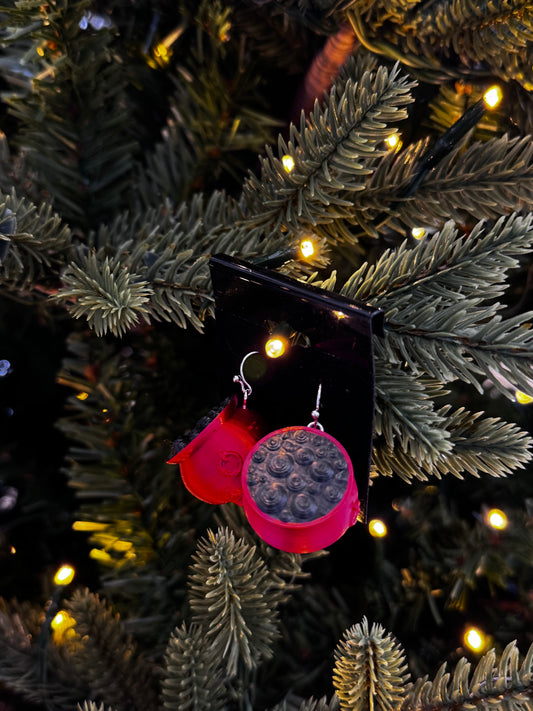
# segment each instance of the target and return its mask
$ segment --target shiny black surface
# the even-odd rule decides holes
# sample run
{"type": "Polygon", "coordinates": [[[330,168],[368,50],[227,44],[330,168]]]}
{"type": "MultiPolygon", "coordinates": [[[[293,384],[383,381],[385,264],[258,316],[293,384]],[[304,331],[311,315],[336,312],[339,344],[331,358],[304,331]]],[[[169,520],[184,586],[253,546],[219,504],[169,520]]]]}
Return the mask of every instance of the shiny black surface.
{"type": "Polygon", "coordinates": [[[373,425],[374,391],[373,335],[382,333],[383,315],[378,309],[294,280],[275,272],[226,255],[214,255],[210,261],[215,298],[218,353],[216,358],[222,390],[227,392],[245,356],[253,350],[261,353],[246,360],[244,374],[253,389],[248,402],[249,407],[259,412],[272,430],[282,427],[309,424],[316,401],[318,386],[322,383],[320,424],[346,448],[352,461],[362,507],[366,506],[373,425]],[[286,355],[274,361],[265,357],[262,348],[272,330],[282,322],[301,335],[299,344],[292,347],[286,355]]]}

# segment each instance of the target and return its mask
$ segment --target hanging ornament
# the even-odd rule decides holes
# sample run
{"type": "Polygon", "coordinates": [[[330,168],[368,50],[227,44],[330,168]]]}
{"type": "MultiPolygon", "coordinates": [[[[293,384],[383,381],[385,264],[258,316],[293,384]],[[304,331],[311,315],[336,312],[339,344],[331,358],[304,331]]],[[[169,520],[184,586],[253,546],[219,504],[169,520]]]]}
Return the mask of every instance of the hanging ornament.
{"type": "Polygon", "coordinates": [[[318,421],[321,390],[319,385],[316,408],[312,413],[313,421],[306,426],[285,427],[270,433],[258,441],[250,451],[243,467],[243,503],[246,515],[252,527],[270,545],[289,552],[299,553],[312,552],[325,548],[340,538],[350,525],[354,525],[361,508],[351,460],[344,447],[334,438],[325,432],[318,421]]]}
{"type": "Polygon", "coordinates": [[[239,407],[236,395],[220,409],[212,411],[198,422],[188,441],[176,440],[173,447],[174,453],[166,463],[179,464],[180,472],[184,485],[195,496],[206,503],[217,504],[233,502],[241,505],[242,497],[241,473],[243,463],[250,449],[264,433],[265,429],[260,417],[247,407],[247,401],[252,389],[244,376],[243,369],[247,358],[256,352],[251,352],[246,355],[241,364],[240,374],[235,376],[234,380],[240,383],[243,396],[243,405],[239,407]]]}

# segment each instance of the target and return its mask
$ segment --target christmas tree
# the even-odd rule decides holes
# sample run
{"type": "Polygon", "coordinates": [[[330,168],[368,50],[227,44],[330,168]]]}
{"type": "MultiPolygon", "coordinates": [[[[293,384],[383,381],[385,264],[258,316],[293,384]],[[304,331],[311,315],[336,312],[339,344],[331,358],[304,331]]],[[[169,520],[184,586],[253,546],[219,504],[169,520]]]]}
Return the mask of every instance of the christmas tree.
{"type": "MultiPolygon", "coordinates": [[[[2,6],[0,199],[2,458],[0,490],[0,698],[5,709],[186,709],[415,710],[482,707],[531,708],[533,663],[530,465],[533,389],[533,308],[530,252],[533,246],[532,6],[517,0],[487,4],[441,0],[222,0],[94,3],[89,0],[17,1],[2,6]],[[354,467],[362,511],[326,550],[269,545],[231,497],[217,503],[194,496],[167,460],[195,442],[234,395],[243,410],[245,357],[263,346],[238,326],[221,338],[215,280],[216,264],[234,264],[279,286],[280,297],[245,299],[243,313],[252,320],[259,303],[263,328],[278,333],[274,301],[292,316],[307,302],[340,303],[339,322],[355,307],[381,316],[365,366],[312,358],[306,386],[275,375],[249,398],[272,429],[318,420],[365,466],[354,467]],[[292,288],[304,295],[292,311],[292,288]],[[372,395],[365,407],[358,383],[372,395]],[[322,382],[323,411],[315,388],[322,382]]],[[[306,358],[317,349],[305,329],[288,328],[288,345],[306,358]]],[[[346,352],[326,327],[329,347],[346,352]]]]}

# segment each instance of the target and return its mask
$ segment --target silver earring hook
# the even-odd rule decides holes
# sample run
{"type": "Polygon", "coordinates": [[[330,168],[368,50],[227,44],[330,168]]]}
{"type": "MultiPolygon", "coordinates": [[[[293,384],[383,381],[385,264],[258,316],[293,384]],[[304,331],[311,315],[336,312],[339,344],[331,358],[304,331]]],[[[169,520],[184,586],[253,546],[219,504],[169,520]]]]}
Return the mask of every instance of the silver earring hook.
{"type": "Polygon", "coordinates": [[[319,383],[317,394],[315,409],[311,413],[313,420],[306,426],[315,428],[324,431],[324,427],[318,421],[321,396],[322,388],[322,383],[319,383]]]}
{"type": "Polygon", "coordinates": [[[240,365],[240,370],[239,375],[235,375],[233,378],[233,382],[237,382],[240,384],[243,396],[243,409],[246,409],[247,405],[247,400],[252,391],[252,387],[247,381],[243,373],[244,365],[247,359],[252,355],[258,353],[258,351],[252,351],[245,356],[242,361],[240,365]]]}

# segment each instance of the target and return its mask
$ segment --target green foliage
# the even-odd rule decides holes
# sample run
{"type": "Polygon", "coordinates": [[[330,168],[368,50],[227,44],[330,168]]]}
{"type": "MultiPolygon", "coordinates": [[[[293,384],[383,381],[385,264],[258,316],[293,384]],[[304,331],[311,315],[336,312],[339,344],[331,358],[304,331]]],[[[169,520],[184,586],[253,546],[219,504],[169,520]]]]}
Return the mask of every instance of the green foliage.
{"type": "Polygon", "coordinates": [[[130,636],[126,634],[118,616],[112,612],[107,603],[96,595],[83,590],[77,590],[67,603],[67,609],[75,620],[75,629],[79,643],[72,650],[72,665],[88,685],[93,695],[118,709],[138,709],[144,711],[157,708],[157,698],[153,683],[153,670],[149,662],[138,654],[135,645],[130,636]]]}
{"type": "Polygon", "coordinates": [[[409,675],[405,673],[407,669],[405,654],[399,643],[378,624],[373,624],[370,629],[365,617],[362,622],[345,631],[344,637],[335,650],[335,664],[333,676],[333,683],[343,711],[363,711],[367,709],[371,711],[393,711],[402,702],[406,693],[406,685],[409,675]]]}
{"type": "Polygon", "coordinates": [[[424,80],[436,82],[459,76],[485,76],[493,74],[507,80],[513,77],[529,90],[532,82],[531,65],[528,56],[533,27],[530,9],[527,2],[521,1],[509,4],[504,0],[498,0],[483,8],[482,13],[475,0],[469,0],[459,3],[448,0],[429,6],[416,0],[378,0],[374,2],[362,2],[355,0],[350,3],[347,15],[360,41],[373,52],[401,62],[424,80]]]}
{"type": "Polygon", "coordinates": [[[169,709],[199,711],[218,711],[225,707],[227,700],[219,666],[219,658],[205,642],[204,630],[199,626],[193,624],[188,630],[184,623],[181,627],[175,629],[169,640],[165,656],[165,669],[162,684],[163,707],[169,709]]]}
{"type": "Polygon", "coordinates": [[[195,191],[211,189],[220,183],[240,185],[247,159],[261,150],[265,142],[271,139],[271,130],[280,123],[260,109],[258,85],[260,75],[250,66],[251,58],[241,52],[236,55],[239,39],[232,36],[235,31],[230,10],[221,3],[204,0],[200,3],[187,31],[196,35],[191,50],[173,70],[171,78],[175,88],[169,102],[169,117],[162,133],[162,140],[149,154],[138,178],[140,200],[157,206],[166,198],[173,204],[189,199],[195,191]]]}
{"type": "Polygon", "coordinates": [[[255,547],[238,538],[228,529],[219,529],[216,534],[209,530],[208,536],[199,542],[189,578],[189,598],[195,621],[203,627],[205,640],[219,657],[225,661],[227,673],[231,676],[236,675],[240,667],[251,669],[256,667],[260,659],[269,658],[273,655],[273,642],[279,634],[277,609],[281,594],[280,587],[272,578],[264,562],[257,553],[255,547]]]}
{"type": "Polygon", "coordinates": [[[0,207],[0,239],[6,251],[0,266],[0,280],[4,288],[19,292],[29,291],[38,281],[43,285],[46,294],[45,284],[50,281],[52,286],[57,288],[57,270],[65,264],[72,254],[72,238],[70,229],[52,209],[49,204],[43,203],[38,207],[25,198],[19,198],[14,191],[9,195],[2,196],[0,207]]]}
{"type": "Polygon", "coordinates": [[[91,252],[84,261],[82,267],[72,263],[63,274],[64,287],[61,294],[61,299],[74,302],[70,309],[74,318],[86,317],[89,324],[100,337],[109,330],[119,336],[139,323],[140,315],[148,312],[146,305],[149,299],[147,283],[138,281],[116,263],[112,266],[106,257],[102,265],[98,265],[95,254],[91,252]]]}
{"type": "Polygon", "coordinates": [[[27,603],[8,602],[0,598],[0,654],[2,661],[0,668],[0,683],[29,703],[38,704],[46,704],[59,711],[70,711],[75,705],[79,694],[85,693],[85,689],[79,679],[70,678],[68,685],[64,683],[60,666],[61,661],[57,649],[50,641],[49,627],[50,619],[46,619],[42,610],[27,603]]]}
{"type": "Polygon", "coordinates": [[[345,219],[350,219],[353,194],[363,189],[366,177],[371,172],[377,160],[387,152],[382,142],[391,132],[390,123],[399,121],[406,117],[405,105],[412,101],[409,92],[413,84],[400,76],[397,67],[390,72],[381,66],[375,73],[365,72],[359,82],[348,76],[345,81],[333,87],[323,108],[316,102],[314,111],[308,116],[308,126],[302,113],[300,132],[292,124],[289,144],[280,137],[278,144],[279,158],[267,146],[267,157],[262,159],[262,177],[250,176],[243,186],[243,198],[250,223],[254,225],[263,224],[267,230],[286,229],[293,231],[311,229],[320,236],[330,234],[328,224],[345,219]],[[295,164],[294,169],[287,173],[280,159],[286,154],[291,155],[295,164]]]}
{"type": "MultiPolygon", "coordinates": [[[[169,362],[175,365],[176,340],[157,335],[157,346],[166,345],[158,357],[158,370],[152,365],[157,353],[153,339],[156,335],[145,332],[123,344],[118,352],[113,343],[84,334],[70,337],[68,354],[57,379],[72,391],[67,401],[65,415],[58,424],[71,443],[65,458],[65,471],[79,501],[76,528],[87,533],[92,556],[102,567],[101,584],[107,595],[118,606],[126,604],[135,620],[135,632],[151,643],[165,644],[168,636],[168,619],[183,603],[186,573],[185,563],[194,546],[190,531],[205,518],[200,504],[195,505],[178,482],[176,468],[165,464],[172,439],[193,415],[205,393],[192,382],[189,387],[168,381],[169,362]],[[169,394],[176,404],[161,418],[169,394]]],[[[187,349],[178,347],[186,364],[189,356],[187,349]]]]}
{"type": "Polygon", "coordinates": [[[402,708],[418,710],[430,708],[441,710],[453,704],[463,708],[474,705],[482,709],[500,707],[514,711],[525,708],[529,709],[531,705],[528,692],[531,684],[533,660],[533,645],[522,661],[515,643],[510,642],[499,657],[493,649],[482,656],[471,674],[471,663],[464,657],[459,660],[452,674],[446,672],[446,664],[442,665],[433,680],[419,679],[415,682],[404,700],[402,708]]]}
{"type": "Polygon", "coordinates": [[[408,226],[441,227],[446,220],[453,219],[460,224],[471,224],[472,220],[495,219],[520,207],[525,203],[530,204],[533,194],[532,147],[529,137],[511,139],[505,135],[498,138],[493,138],[483,143],[477,142],[465,148],[462,144],[448,153],[424,179],[412,197],[395,201],[394,196],[400,194],[402,188],[407,186],[415,173],[418,160],[427,148],[427,141],[422,141],[409,147],[406,152],[389,156],[377,169],[364,192],[355,201],[355,207],[359,210],[368,209],[367,218],[378,220],[403,234],[408,226]]]}
{"type": "Polygon", "coordinates": [[[135,148],[128,117],[129,107],[125,92],[126,80],[119,57],[113,49],[111,32],[105,28],[94,30],[82,22],[91,5],[85,0],[51,2],[43,6],[24,0],[15,7],[3,7],[8,31],[4,35],[4,42],[19,41],[21,37],[32,38],[33,48],[26,58],[34,74],[31,93],[10,98],[12,110],[20,125],[17,141],[43,197],[49,197],[55,209],[72,225],[91,226],[126,204],[135,148]]]}
{"type": "MultiPolygon", "coordinates": [[[[398,476],[408,482],[414,479],[425,481],[430,475],[439,479],[449,474],[462,479],[465,472],[478,478],[483,473],[497,478],[512,473],[517,469],[523,469],[531,459],[531,438],[528,433],[511,423],[506,422],[499,418],[483,418],[481,413],[472,413],[462,408],[453,411],[448,404],[433,414],[438,418],[443,418],[443,429],[440,433],[441,440],[449,443],[449,448],[432,457],[432,450],[427,446],[419,448],[419,456],[413,456],[395,446],[394,434],[389,433],[389,442],[376,440],[374,445],[372,459],[372,471],[382,476],[398,476]]],[[[404,411],[399,411],[396,416],[400,422],[395,425],[401,434],[402,419],[409,416],[411,407],[403,393],[401,405],[405,405],[404,411]]]]}
{"type": "Polygon", "coordinates": [[[78,711],[114,711],[114,709],[110,707],[106,707],[103,703],[98,704],[93,701],[84,701],[83,704],[78,704],[78,711]]]}
{"type": "MultiPolygon", "coordinates": [[[[459,377],[480,389],[479,377],[490,377],[490,373],[507,372],[518,388],[528,389],[531,376],[532,341],[533,333],[526,325],[532,314],[506,319],[501,317],[502,305],[496,300],[502,294],[508,270],[519,265],[518,258],[530,249],[533,241],[532,217],[513,216],[507,219],[502,218],[489,230],[479,223],[468,236],[463,237],[451,222],[441,232],[411,248],[406,241],[396,250],[387,250],[374,265],[364,265],[345,284],[341,292],[352,298],[370,301],[385,311],[387,337],[377,352],[389,363],[405,364],[416,375],[422,373],[445,383],[459,377]]],[[[502,387],[502,393],[509,395],[509,391],[502,387]]]]}
{"type": "Polygon", "coordinates": [[[313,698],[303,701],[300,706],[299,711],[336,711],[339,706],[338,701],[338,697],[335,695],[333,695],[328,703],[327,697],[323,697],[319,699],[315,699],[313,698]]]}

